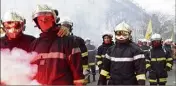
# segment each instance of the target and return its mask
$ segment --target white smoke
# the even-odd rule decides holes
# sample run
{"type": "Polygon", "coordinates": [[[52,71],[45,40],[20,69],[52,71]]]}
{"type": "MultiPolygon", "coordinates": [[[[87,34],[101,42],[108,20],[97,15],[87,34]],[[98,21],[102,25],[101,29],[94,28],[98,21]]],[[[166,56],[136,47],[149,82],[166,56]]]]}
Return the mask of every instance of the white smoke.
{"type": "Polygon", "coordinates": [[[35,80],[32,79],[35,75],[37,72],[37,65],[32,65],[31,66],[30,61],[38,54],[34,52],[30,53],[28,53],[25,51],[21,49],[15,48],[14,47],[11,51],[8,49],[1,49],[1,82],[7,85],[39,85],[39,83],[35,80]]]}

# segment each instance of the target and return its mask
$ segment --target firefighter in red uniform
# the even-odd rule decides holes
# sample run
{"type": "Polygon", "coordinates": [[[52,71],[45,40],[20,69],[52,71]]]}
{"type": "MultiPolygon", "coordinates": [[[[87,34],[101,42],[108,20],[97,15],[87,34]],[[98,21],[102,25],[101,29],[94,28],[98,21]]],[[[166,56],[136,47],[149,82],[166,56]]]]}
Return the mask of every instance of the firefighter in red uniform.
{"type": "Polygon", "coordinates": [[[38,71],[35,78],[37,81],[43,85],[83,85],[84,81],[84,76],[82,73],[82,68],[80,62],[81,57],[80,48],[79,49],[77,44],[76,44],[74,39],[73,36],[58,37],[57,34],[58,30],[60,29],[59,26],[56,25],[56,21],[57,17],[56,14],[52,8],[46,5],[38,5],[36,10],[33,15],[33,19],[36,24],[38,27],[42,32],[40,35],[40,37],[35,40],[32,44],[31,47],[31,51],[34,51],[38,53],[38,54],[32,62],[33,64],[37,64],[38,66],[38,71]]]}
{"type": "MultiPolygon", "coordinates": [[[[0,48],[2,49],[6,48],[11,49],[15,47],[22,49],[26,51],[29,51],[30,44],[31,44],[34,39],[35,41],[35,37],[28,35],[24,34],[23,31],[25,31],[25,27],[26,21],[23,16],[21,16],[18,12],[14,11],[9,11],[7,12],[6,12],[1,22],[1,34],[5,33],[5,36],[1,37],[1,43],[0,48]]],[[[64,28],[64,27],[59,30],[57,35],[59,36],[63,36],[68,34],[67,28],[64,28]]]]}
{"type": "Polygon", "coordinates": [[[10,12],[6,12],[2,21],[3,27],[4,28],[2,28],[5,33],[5,36],[1,38],[1,43],[0,48],[2,49],[6,48],[11,49],[15,47],[20,48],[26,51],[30,50],[29,49],[30,44],[34,39],[35,41],[35,37],[28,35],[24,34],[23,32],[25,29],[25,22],[26,22],[24,18],[18,13],[14,11],[8,11],[10,12]]]}
{"type": "MultiPolygon", "coordinates": [[[[70,33],[69,35],[70,35],[74,36],[74,38],[78,45],[81,51],[81,57],[82,57],[81,61],[83,69],[83,73],[87,78],[88,73],[89,74],[88,59],[88,53],[84,40],[80,37],[72,34],[74,33],[72,33],[73,27],[73,22],[68,18],[64,18],[60,20],[62,21],[60,22],[62,27],[63,26],[64,26],[68,28],[70,33]]],[[[87,79],[86,77],[85,79],[87,79]]]]}
{"type": "Polygon", "coordinates": [[[104,59],[103,60],[103,66],[101,70],[98,85],[106,85],[107,83],[107,76],[110,75],[110,79],[109,80],[108,85],[145,85],[145,62],[144,55],[141,49],[137,45],[132,42],[130,37],[131,33],[130,26],[124,22],[123,22],[116,26],[115,31],[115,35],[116,41],[115,45],[114,45],[108,49],[104,59]]]}
{"type": "Polygon", "coordinates": [[[173,59],[171,56],[170,52],[165,49],[162,45],[162,39],[160,34],[153,34],[151,37],[151,46],[152,48],[150,50],[148,55],[146,59],[146,68],[149,72],[149,79],[150,85],[155,85],[159,84],[160,85],[164,85],[166,84],[168,75],[167,76],[167,71],[170,71],[172,69],[173,61],[172,63],[173,59]]]}

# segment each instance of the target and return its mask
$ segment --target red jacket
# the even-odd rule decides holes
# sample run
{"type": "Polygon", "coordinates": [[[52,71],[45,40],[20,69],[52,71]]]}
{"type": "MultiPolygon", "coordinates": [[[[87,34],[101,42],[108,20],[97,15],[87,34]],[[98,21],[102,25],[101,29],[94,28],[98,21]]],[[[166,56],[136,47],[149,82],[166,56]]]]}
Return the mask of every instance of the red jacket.
{"type": "Polygon", "coordinates": [[[73,36],[61,37],[63,38],[58,37],[56,33],[57,32],[49,32],[45,33],[42,33],[39,38],[35,40],[31,46],[32,47],[32,51],[35,51],[39,53],[39,54],[33,61],[33,63],[38,64],[38,72],[35,78],[36,78],[39,83],[49,85],[72,85],[76,83],[83,83],[84,81],[84,76],[82,72],[81,61],[81,54],[80,50],[74,40],[73,36]]]}

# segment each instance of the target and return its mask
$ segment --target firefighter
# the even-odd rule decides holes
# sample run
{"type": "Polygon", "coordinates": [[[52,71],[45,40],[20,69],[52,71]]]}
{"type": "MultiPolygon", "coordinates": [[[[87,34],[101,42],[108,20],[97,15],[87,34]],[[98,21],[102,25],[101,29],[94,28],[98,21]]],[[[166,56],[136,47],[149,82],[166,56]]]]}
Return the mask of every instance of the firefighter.
{"type": "MultiPolygon", "coordinates": [[[[38,66],[38,71],[35,77],[36,80],[43,85],[83,85],[84,83],[84,76],[82,73],[82,68],[80,62],[81,56],[80,49],[76,43],[73,37],[74,36],[69,36],[59,37],[58,38],[57,33],[60,28],[56,23],[57,17],[56,13],[53,8],[49,7],[49,6],[45,4],[43,5],[38,5],[36,10],[33,14],[33,19],[37,26],[41,31],[40,37],[35,40],[34,41],[31,46],[31,51],[34,51],[38,53],[38,54],[35,58],[31,63],[33,64],[37,64],[38,66]]],[[[60,26],[63,27],[65,26],[60,26]]]]}
{"type": "Polygon", "coordinates": [[[112,85],[145,85],[145,62],[144,55],[142,51],[138,46],[138,45],[131,41],[131,33],[130,26],[124,22],[123,22],[116,26],[114,31],[116,40],[115,45],[114,45],[108,49],[104,59],[103,60],[103,66],[101,71],[100,74],[98,85],[107,85],[105,84],[112,85]],[[108,84],[107,82],[107,78],[106,78],[110,73],[110,78],[108,84]]]}
{"type": "Polygon", "coordinates": [[[145,52],[149,51],[150,47],[149,45],[148,47],[148,41],[146,39],[142,39],[141,44],[141,49],[145,52]]]}
{"type": "Polygon", "coordinates": [[[147,41],[146,39],[142,39],[141,42],[141,46],[139,47],[143,50],[145,57],[146,58],[149,52],[150,46],[148,46],[147,41]]]}
{"type": "Polygon", "coordinates": [[[173,63],[172,62],[173,58],[172,60],[170,52],[165,49],[162,45],[162,39],[160,34],[156,34],[156,33],[152,35],[151,38],[151,45],[152,49],[151,47],[150,52],[149,54],[146,61],[147,65],[146,63],[146,68],[149,72],[149,79],[150,85],[157,85],[157,84],[161,85],[165,85],[167,81],[167,77],[168,77],[167,71],[170,71],[172,68],[173,63]]]}
{"type": "Polygon", "coordinates": [[[1,46],[0,44],[1,49],[2,49],[6,48],[11,49],[15,47],[20,48],[26,51],[30,50],[29,49],[30,44],[34,39],[35,41],[35,37],[28,35],[24,34],[23,31],[25,30],[25,26],[26,22],[24,18],[25,17],[23,17],[17,12],[13,11],[10,11],[6,12],[2,20],[2,22],[3,28],[2,28],[5,33],[5,37],[4,35],[1,39],[1,46]]]}
{"type": "Polygon", "coordinates": [[[107,49],[113,45],[114,45],[114,42],[112,40],[113,35],[109,33],[106,33],[102,35],[103,42],[102,45],[99,46],[98,49],[96,57],[97,61],[97,64],[99,68],[99,74],[100,72],[102,67],[103,61],[103,59],[105,56],[107,49]]]}
{"type": "MultiPolygon", "coordinates": [[[[149,54],[150,46],[148,45],[148,41],[145,39],[141,39],[141,44],[140,48],[143,50],[145,58],[147,58],[149,54]]],[[[147,74],[147,69],[146,71],[145,75],[146,73],[146,79],[148,77],[147,74]]]]}
{"type": "MultiPolygon", "coordinates": [[[[102,68],[103,63],[103,59],[105,56],[107,49],[113,45],[114,45],[114,42],[112,41],[113,35],[109,33],[105,33],[104,35],[103,33],[102,39],[103,37],[103,41],[102,45],[99,46],[98,49],[96,57],[97,61],[97,64],[99,68],[99,74],[102,68]]],[[[107,78],[108,79],[111,77],[108,75],[107,78]]]]}
{"type": "Polygon", "coordinates": [[[68,28],[70,33],[69,35],[70,35],[74,36],[74,38],[76,41],[81,51],[82,61],[81,59],[83,69],[83,73],[86,77],[86,79],[88,74],[89,74],[88,59],[88,53],[84,40],[80,37],[72,34],[74,33],[72,33],[73,27],[73,22],[68,18],[63,18],[63,21],[62,18],[60,24],[61,22],[61,26],[64,26],[68,28]]]}
{"type": "MultiPolygon", "coordinates": [[[[85,43],[86,41],[86,46],[88,50],[88,62],[91,72],[91,73],[93,76],[93,82],[96,81],[96,77],[95,79],[96,75],[95,77],[96,73],[96,68],[95,59],[96,51],[96,47],[90,43],[92,41],[88,38],[86,38],[85,43]]],[[[90,75],[88,78],[88,84],[90,81],[90,75]]]]}

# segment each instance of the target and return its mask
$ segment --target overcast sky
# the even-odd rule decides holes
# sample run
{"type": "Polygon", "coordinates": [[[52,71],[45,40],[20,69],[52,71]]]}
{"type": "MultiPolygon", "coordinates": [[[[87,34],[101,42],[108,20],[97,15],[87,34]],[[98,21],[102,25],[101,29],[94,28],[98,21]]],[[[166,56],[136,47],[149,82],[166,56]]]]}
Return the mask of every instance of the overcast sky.
{"type": "Polygon", "coordinates": [[[160,12],[165,14],[174,15],[175,15],[175,0],[132,0],[139,4],[139,6],[140,6],[150,12],[154,12],[155,11],[160,12]]]}

